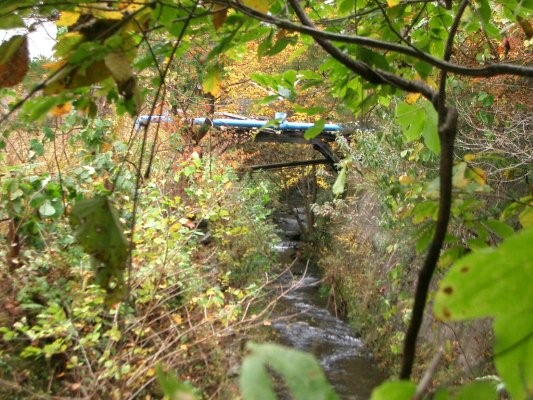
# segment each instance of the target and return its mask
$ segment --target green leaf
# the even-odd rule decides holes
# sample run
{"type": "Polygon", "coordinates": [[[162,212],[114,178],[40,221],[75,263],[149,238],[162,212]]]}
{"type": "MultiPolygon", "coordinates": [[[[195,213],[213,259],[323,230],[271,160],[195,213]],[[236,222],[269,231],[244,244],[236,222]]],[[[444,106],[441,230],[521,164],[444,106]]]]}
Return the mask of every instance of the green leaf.
{"type": "Polygon", "coordinates": [[[440,144],[438,134],[438,116],[432,105],[427,100],[422,103],[419,102],[411,104],[404,102],[397,103],[395,114],[396,121],[402,128],[402,132],[407,141],[410,142],[419,139],[422,135],[425,145],[434,153],[439,155],[440,149],[440,144]]]}
{"type": "Polygon", "coordinates": [[[477,10],[481,19],[484,24],[490,22],[491,16],[491,8],[489,4],[488,0],[479,0],[478,4],[480,4],[480,5],[477,10]]]}
{"type": "Polygon", "coordinates": [[[460,320],[492,316],[494,317],[511,315],[527,309],[533,310],[533,296],[522,296],[519,302],[511,293],[533,293],[533,287],[533,229],[528,229],[515,234],[503,241],[497,249],[489,248],[474,252],[460,259],[452,268],[441,282],[440,287],[435,299],[434,309],[437,316],[444,320],[460,320]]]}
{"type": "Polygon", "coordinates": [[[42,156],[44,153],[44,147],[41,141],[40,141],[36,139],[31,139],[30,143],[30,147],[38,156],[42,156]]]}
{"type": "Polygon", "coordinates": [[[387,381],[374,389],[371,396],[371,400],[411,400],[416,391],[416,384],[412,382],[408,381],[387,381]]]}
{"type": "Polygon", "coordinates": [[[460,259],[452,268],[442,282],[435,298],[434,310],[437,317],[446,320],[460,320],[484,317],[494,317],[495,347],[495,365],[513,398],[519,400],[530,398],[533,394],[533,318],[533,297],[529,295],[533,290],[533,228],[519,232],[505,239],[499,247],[480,250],[460,259]]]}
{"type": "Polygon", "coordinates": [[[424,122],[424,126],[422,134],[425,144],[433,153],[438,155],[440,152],[440,143],[438,133],[438,115],[436,111],[433,107],[430,102],[426,101],[424,103],[424,109],[425,115],[424,122]]]}
{"type": "MultiPolygon", "coordinates": [[[[500,316],[494,322],[494,328],[496,339],[494,349],[495,365],[508,390],[516,400],[529,399],[533,398],[533,309],[529,309],[517,314],[512,314],[500,316]]],[[[531,294],[531,290],[528,292],[523,292],[531,294]]]]}
{"type": "Polygon", "coordinates": [[[29,122],[33,122],[37,120],[42,117],[55,106],[61,104],[65,103],[64,96],[47,96],[29,100],[24,103],[22,110],[25,115],[25,119],[29,122]]]}
{"type": "Polygon", "coordinates": [[[415,247],[417,253],[420,254],[427,249],[434,235],[435,227],[435,222],[431,222],[424,225],[422,229],[417,233],[415,247]]]}
{"type": "Polygon", "coordinates": [[[11,14],[11,15],[3,13],[1,18],[0,19],[0,29],[4,29],[21,28],[25,27],[24,21],[23,21],[22,17],[16,14],[11,14]]]}
{"type": "Polygon", "coordinates": [[[247,349],[251,352],[244,359],[241,371],[240,382],[241,392],[244,400],[276,400],[277,398],[273,389],[271,379],[266,366],[280,375],[295,400],[336,400],[338,397],[327,380],[319,365],[312,355],[275,344],[257,344],[248,342],[247,349]]]}
{"type": "Polygon", "coordinates": [[[339,173],[335,182],[332,187],[332,191],[335,196],[338,196],[344,192],[345,188],[346,176],[346,172],[347,168],[344,164],[339,173]]]}
{"type": "Polygon", "coordinates": [[[524,228],[529,228],[533,227],[533,205],[529,205],[525,207],[525,209],[520,213],[519,218],[519,220],[521,224],[524,228]]]}
{"type": "Polygon", "coordinates": [[[404,102],[400,102],[396,107],[395,117],[397,122],[402,128],[402,132],[408,143],[409,142],[419,139],[422,134],[424,126],[424,121],[425,113],[418,105],[410,105],[404,102]]]}
{"type": "Polygon", "coordinates": [[[156,369],[156,375],[157,381],[161,388],[165,397],[166,398],[174,400],[195,400],[198,398],[195,393],[195,390],[189,383],[180,381],[174,374],[169,372],[165,372],[161,366],[157,364],[156,369]]]}
{"type": "Polygon", "coordinates": [[[438,202],[436,201],[428,200],[417,204],[414,208],[412,212],[412,220],[414,224],[418,224],[428,219],[437,220],[438,202]]]}
{"type": "Polygon", "coordinates": [[[8,63],[12,58],[18,50],[24,43],[26,39],[26,35],[17,35],[12,37],[8,40],[0,44],[0,65],[8,63]]]}
{"type": "Polygon", "coordinates": [[[123,274],[125,269],[128,256],[128,243],[123,233],[124,229],[120,221],[116,210],[106,196],[96,196],[96,197],[79,201],[72,209],[70,219],[71,226],[75,229],[75,237],[86,253],[90,254],[96,265],[96,280],[108,293],[108,300],[120,300],[125,291],[123,274]]]}
{"type": "Polygon", "coordinates": [[[305,131],[304,136],[305,139],[310,140],[314,138],[320,134],[323,130],[325,125],[325,120],[323,119],[318,120],[320,121],[315,122],[315,124],[311,127],[305,131]]]}
{"type": "Polygon", "coordinates": [[[484,222],[490,230],[497,234],[500,238],[504,239],[512,235],[514,232],[513,228],[507,224],[503,222],[496,220],[488,220],[484,222]]]}
{"type": "Polygon", "coordinates": [[[457,394],[452,398],[455,400],[495,400],[499,397],[497,393],[495,384],[488,382],[475,382],[464,386],[460,388],[457,394]]]}

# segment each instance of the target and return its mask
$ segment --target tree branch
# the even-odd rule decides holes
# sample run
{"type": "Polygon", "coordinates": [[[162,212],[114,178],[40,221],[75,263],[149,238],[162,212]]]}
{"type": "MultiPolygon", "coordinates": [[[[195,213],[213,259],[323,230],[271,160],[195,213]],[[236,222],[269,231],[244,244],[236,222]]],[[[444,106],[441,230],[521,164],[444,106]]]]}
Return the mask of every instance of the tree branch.
{"type": "MultiPolygon", "coordinates": [[[[338,61],[369,82],[375,84],[388,84],[405,91],[419,93],[433,103],[435,103],[437,93],[422,81],[411,81],[393,74],[389,72],[374,68],[363,62],[354,59],[342,51],[327,40],[321,37],[314,37],[315,41],[329,54],[338,61]]],[[[305,12],[301,7],[297,0],[288,0],[303,25],[314,28],[313,22],[309,18],[305,12]]]]}
{"type": "Polygon", "coordinates": [[[262,13],[246,6],[239,2],[234,0],[223,1],[219,0],[220,4],[226,4],[245,14],[258,20],[272,24],[287,30],[310,35],[316,40],[321,39],[343,43],[354,44],[380,50],[386,50],[413,57],[417,59],[425,62],[443,71],[460,75],[475,77],[490,77],[507,74],[526,77],[533,77],[533,67],[522,66],[504,63],[498,63],[476,68],[467,67],[456,64],[449,61],[436,58],[430,55],[396,43],[392,43],[370,38],[359,36],[352,36],[324,31],[318,29],[313,25],[300,25],[285,19],[262,13]]]}
{"type": "MultiPolygon", "coordinates": [[[[439,119],[438,131],[441,148],[439,170],[440,189],[438,218],[436,223],[435,232],[423,265],[419,273],[416,290],[411,320],[404,340],[404,351],[400,375],[400,379],[410,379],[415,358],[417,339],[423,319],[429,288],[434,271],[438,261],[449,223],[452,199],[453,151],[457,128],[458,114],[456,108],[447,108],[446,103],[446,84],[447,74],[444,70],[440,75],[439,94],[437,104],[439,119]]],[[[463,14],[469,0],[462,0],[449,33],[443,58],[447,60],[451,57],[453,49],[453,43],[463,14]]]]}

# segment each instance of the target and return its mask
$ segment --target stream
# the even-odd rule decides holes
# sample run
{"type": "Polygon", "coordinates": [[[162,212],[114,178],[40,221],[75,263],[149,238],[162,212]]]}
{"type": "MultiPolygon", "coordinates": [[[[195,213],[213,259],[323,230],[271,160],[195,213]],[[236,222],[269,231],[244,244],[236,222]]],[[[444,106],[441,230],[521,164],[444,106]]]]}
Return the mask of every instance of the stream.
{"type": "Polygon", "coordinates": [[[298,249],[301,245],[298,239],[299,228],[296,219],[289,214],[277,214],[274,219],[286,240],[277,246],[281,262],[288,265],[292,265],[290,271],[286,271],[276,282],[286,293],[279,299],[272,316],[275,339],[279,342],[293,348],[313,353],[319,362],[332,385],[343,400],[369,400],[372,389],[387,377],[373,363],[371,356],[361,341],[346,322],[338,318],[327,309],[327,300],[319,293],[320,281],[314,269],[304,260],[298,259],[298,249]]]}

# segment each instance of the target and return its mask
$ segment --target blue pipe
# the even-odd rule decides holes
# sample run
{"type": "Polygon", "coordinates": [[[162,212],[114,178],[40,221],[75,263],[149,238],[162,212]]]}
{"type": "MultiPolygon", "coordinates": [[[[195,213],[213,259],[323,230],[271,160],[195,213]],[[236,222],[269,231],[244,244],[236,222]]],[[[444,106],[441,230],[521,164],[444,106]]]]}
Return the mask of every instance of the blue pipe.
{"type": "MultiPolygon", "coordinates": [[[[213,119],[212,122],[213,126],[222,127],[249,128],[263,128],[268,122],[264,120],[248,119],[213,119]]],[[[135,129],[138,130],[149,122],[159,123],[162,122],[173,122],[171,117],[159,115],[140,115],[135,122],[135,129]]],[[[275,129],[284,131],[295,130],[306,130],[314,126],[314,123],[300,122],[288,122],[284,120],[275,129]]],[[[325,124],[323,130],[326,132],[340,131],[342,127],[336,124],[325,124]]],[[[202,125],[206,122],[206,118],[194,118],[193,123],[195,125],[202,125]]]]}
{"type": "MultiPolygon", "coordinates": [[[[263,128],[268,122],[263,120],[247,119],[243,120],[237,119],[211,119],[212,125],[220,127],[223,126],[241,128],[263,128]]],[[[289,122],[285,121],[276,126],[278,127],[272,127],[277,130],[306,130],[314,126],[314,123],[296,122],[289,122]]],[[[336,124],[325,124],[323,130],[324,131],[340,131],[342,127],[336,124]]],[[[206,122],[206,118],[194,118],[193,124],[198,125],[202,125],[206,122]]]]}
{"type": "Polygon", "coordinates": [[[140,115],[136,120],[134,125],[136,130],[139,130],[142,126],[146,126],[150,120],[150,122],[152,122],[156,123],[165,122],[169,122],[169,123],[173,121],[171,117],[159,115],[140,115]]]}

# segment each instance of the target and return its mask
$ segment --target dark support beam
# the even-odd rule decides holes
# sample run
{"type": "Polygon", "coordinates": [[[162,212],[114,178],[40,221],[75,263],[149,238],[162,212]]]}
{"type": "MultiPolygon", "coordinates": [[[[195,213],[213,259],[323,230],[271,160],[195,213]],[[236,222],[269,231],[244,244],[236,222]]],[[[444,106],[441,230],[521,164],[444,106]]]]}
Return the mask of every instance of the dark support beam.
{"type": "Polygon", "coordinates": [[[261,165],[257,165],[247,166],[242,169],[255,171],[260,170],[267,170],[296,167],[312,165],[325,164],[331,163],[326,159],[313,159],[311,160],[306,160],[290,162],[282,163],[277,163],[261,165]]]}
{"type": "MultiPolygon", "coordinates": [[[[254,137],[254,141],[259,142],[285,143],[302,144],[310,144],[311,141],[304,138],[304,131],[282,131],[278,132],[271,130],[263,129],[258,132],[254,137]]],[[[323,142],[334,142],[336,137],[334,133],[323,132],[315,138],[325,141],[323,142]]]]}
{"type": "Polygon", "coordinates": [[[315,150],[319,151],[326,159],[334,171],[338,172],[339,169],[338,164],[340,162],[340,158],[335,154],[327,142],[331,142],[335,140],[335,135],[327,132],[323,132],[313,139],[311,140],[305,139],[303,131],[285,131],[279,132],[264,129],[258,132],[254,137],[255,142],[287,143],[298,144],[311,144],[315,150]]]}
{"type": "Polygon", "coordinates": [[[340,158],[336,155],[328,144],[319,139],[316,138],[311,141],[313,148],[321,153],[328,161],[330,165],[334,171],[339,172],[340,168],[339,167],[340,158]]]}

